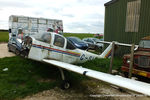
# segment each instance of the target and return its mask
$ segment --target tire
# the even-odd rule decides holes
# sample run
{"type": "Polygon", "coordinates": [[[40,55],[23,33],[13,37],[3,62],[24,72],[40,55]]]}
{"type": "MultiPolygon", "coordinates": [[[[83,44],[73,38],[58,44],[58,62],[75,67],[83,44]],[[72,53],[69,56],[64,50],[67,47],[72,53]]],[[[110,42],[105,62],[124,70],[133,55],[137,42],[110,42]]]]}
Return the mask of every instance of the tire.
{"type": "Polygon", "coordinates": [[[7,44],[8,50],[8,52],[12,52],[10,48],[10,46],[11,45],[7,44]]]}
{"type": "Polygon", "coordinates": [[[10,47],[8,47],[8,52],[11,52],[10,47]]]}
{"type": "Polygon", "coordinates": [[[17,49],[16,48],[15,53],[17,56],[20,55],[20,51],[17,49]]]}
{"type": "Polygon", "coordinates": [[[70,88],[71,85],[69,81],[64,80],[63,82],[62,80],[61,89],[65,90],[70,88]]]}
{"type": "Polygon", "coordinates": [[[99,51],[101,49],[97,46],[95,46],[95,51],[99,51]]]}

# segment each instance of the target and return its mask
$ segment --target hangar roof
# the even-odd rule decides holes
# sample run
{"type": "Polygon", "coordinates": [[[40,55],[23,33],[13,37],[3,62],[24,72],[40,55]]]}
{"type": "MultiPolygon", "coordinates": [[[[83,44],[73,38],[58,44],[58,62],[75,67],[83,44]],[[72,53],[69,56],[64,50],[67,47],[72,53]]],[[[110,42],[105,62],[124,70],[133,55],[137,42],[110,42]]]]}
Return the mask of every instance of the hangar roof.
{"type": "Polygon", "coordinates": [[[109,6],[109,5],[114,3],[118,1],[119,0],[112,0],[104,4],[104,6],[109,6]]]}

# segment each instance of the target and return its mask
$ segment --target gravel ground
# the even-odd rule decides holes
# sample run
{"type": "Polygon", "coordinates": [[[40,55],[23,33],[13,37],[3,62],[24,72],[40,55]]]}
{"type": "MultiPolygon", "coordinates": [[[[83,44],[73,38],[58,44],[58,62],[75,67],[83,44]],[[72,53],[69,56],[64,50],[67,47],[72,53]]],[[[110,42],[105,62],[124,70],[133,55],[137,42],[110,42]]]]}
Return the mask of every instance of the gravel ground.
{"type": "Polygon", "coordinates": [[[7,43],[0,43],[0,58],[9,57],[14,56],[16,55],[10,52],[8,52],[7,43]]]}
{"type": "Polygon", "coordinates": [[[35,94],[31,96],[26,97],[22,100],[150,100],[150,97],[147,97],[141,94],[140,94],[126,90],[122,92],[118,89],[114,88],[110,85],[100,81],[92,79],[93,80],[88,80],[81,82],[81,85],[75,89],[63,90],[58,87],[54,88],[55,89],[48,90],[35,94]],[[82,88],[84,89],[81,89],[82,88]]]}
{"type": "MultiPolygon", "coordinates": [[[[93,80],[87,80],[80,83],[81,85],[75,88],[72,88],[68,90],[63,90],[58,87],[56,87],[53,89],[48,90],[41,92],[38,93],[31,96],[28,96],[22,99],[20,98],[16,99],[18,100],[85,100],[85,99],[89,100],[93,99],[91,100],[150,100],[150,97],[147,97],[140,94],[135,93],[130,91],[122,92],[118,89],[115,88],[110,85],[100,81],[92,79],[93,80]]],[[[15,56],[15,54],[8,52],[7,43],[0,43],[0,58],[7,57],[15,56]]]]}

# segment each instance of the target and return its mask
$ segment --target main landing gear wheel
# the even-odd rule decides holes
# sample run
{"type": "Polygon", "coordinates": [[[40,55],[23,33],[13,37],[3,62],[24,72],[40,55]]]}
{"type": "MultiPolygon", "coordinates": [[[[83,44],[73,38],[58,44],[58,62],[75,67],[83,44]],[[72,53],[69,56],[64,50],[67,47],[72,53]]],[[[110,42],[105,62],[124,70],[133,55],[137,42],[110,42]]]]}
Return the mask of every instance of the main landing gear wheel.
{"type": "Polygon", "coordinates": [[[59,68],[61,74],[62,82],[61,87],[63,90],[71,88],[70,87],[70,82],[65,79],[65,75],[64,74],[63,69],[59,68]]]}
{"type": "Polygon", "coordinates": [[[65,90],[70,88],[70,86],[71,86],[69,81],[65,80],[63,80],[61,86],[62,89],[65,90]]]}

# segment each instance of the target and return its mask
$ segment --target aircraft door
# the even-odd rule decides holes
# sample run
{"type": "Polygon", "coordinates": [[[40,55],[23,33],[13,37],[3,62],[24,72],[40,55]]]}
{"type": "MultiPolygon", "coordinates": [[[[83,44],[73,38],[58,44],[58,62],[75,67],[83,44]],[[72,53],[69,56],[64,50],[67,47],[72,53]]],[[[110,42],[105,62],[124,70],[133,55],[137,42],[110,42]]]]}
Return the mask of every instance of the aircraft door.
{"type": "Polygon", "coordinates": [[[77,55],[76,48],[71,42],[67,41],[66,50],[66,54],[63,54],[63,61],[67,63],[76,63],[77,61],[78,56],[77,55]]]}
{"type": "Polygon", "coordinates": [[[65,40],[64,37],[63,37],[59,35],[55,34],[53,42],[53,46],[52,44],[51,49],[50,58],[53,59],[61,61],[63,61],[63,53],[65,53],[65,49],[64,48],[65,44],[65,40]]]}

